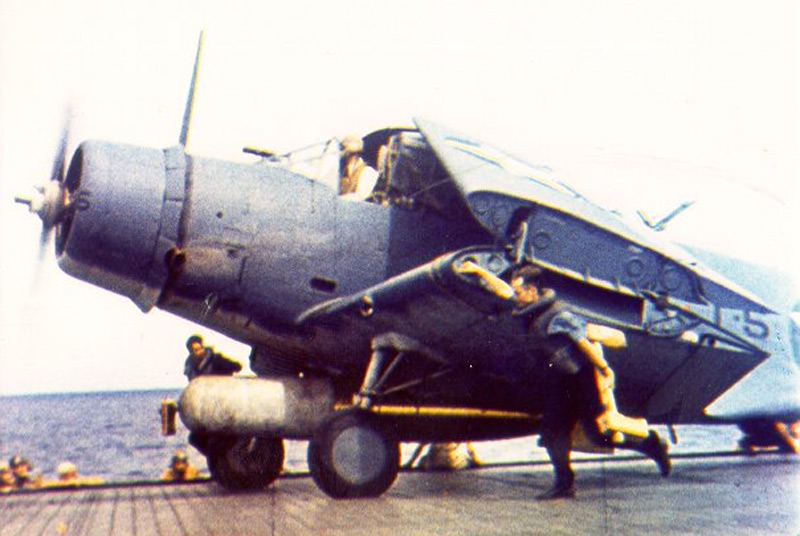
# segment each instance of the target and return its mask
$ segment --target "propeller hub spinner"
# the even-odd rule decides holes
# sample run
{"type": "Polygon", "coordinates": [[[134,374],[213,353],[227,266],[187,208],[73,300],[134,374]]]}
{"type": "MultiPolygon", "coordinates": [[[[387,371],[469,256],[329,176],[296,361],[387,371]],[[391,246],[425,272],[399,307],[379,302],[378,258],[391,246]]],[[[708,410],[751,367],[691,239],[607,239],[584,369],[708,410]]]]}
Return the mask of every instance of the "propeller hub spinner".
{"type": "Polygon", "coordinates": [[[37,214],[43,222],[43,229],[48,230],[52,228],[58,223],[68,204],[67,191],[63,183],[55,180],[51,180],[46,184],[36,188],[38,193],[32,197],[27,197],[19,196],[15,197],[15,202],[27,205],[30,212],[37,214]]]}

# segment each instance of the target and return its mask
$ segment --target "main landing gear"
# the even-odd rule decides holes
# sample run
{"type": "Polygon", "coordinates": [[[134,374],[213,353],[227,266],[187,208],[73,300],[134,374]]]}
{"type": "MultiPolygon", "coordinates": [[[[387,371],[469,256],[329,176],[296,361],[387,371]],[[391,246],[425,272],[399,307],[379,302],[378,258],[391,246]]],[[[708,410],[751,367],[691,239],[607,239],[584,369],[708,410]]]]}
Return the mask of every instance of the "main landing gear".
{"type": "Polygon", "coordinates": [[[323,492],[334,498],[354,498],[379,496],[391,487],[397,476],[400,463],[399,443],[393,436],[388,425],[369,411],[375,400],[387,392],[384,386],[388,378],[409,351],[418,350],[414,342],[400,335],[391,334],[373,339],[371,356],[362,385],[354,399],[354,407],[333,414],[319,426],[309,444],[308,453],[308,464],[313,480],[323,492]]]}
{"type": "Polygon", "coordinates": [[[308,453],[308,464],[313,479],[320,489],[330,496],[336,498],[354,498],[379,496],[391,487],[398,474],[400,459],[399,445],[378,424],[372,415],[360,410],[349,410],[332,415],[320,426],[309,444],[308,453]]]}
{"type": "Polygon", "coordinates": [[[251,490],[262,489],[273,483],[278,477],[282,469],[284,461],[284,448],[283,441],[278,438],[235,436],[213,436],[208,438],[207,453],[207,462],[212,476],[224,487],[231,490],[251,490]]]}

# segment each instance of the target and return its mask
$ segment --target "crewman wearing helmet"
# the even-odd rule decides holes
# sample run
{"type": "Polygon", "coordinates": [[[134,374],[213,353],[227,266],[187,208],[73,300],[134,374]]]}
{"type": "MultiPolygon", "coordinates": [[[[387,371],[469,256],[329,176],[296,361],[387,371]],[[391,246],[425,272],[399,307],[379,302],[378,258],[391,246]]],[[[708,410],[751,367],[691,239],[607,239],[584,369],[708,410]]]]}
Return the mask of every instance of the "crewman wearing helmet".
{"type": "Polygon", "coordinates": [[[378,171],[367,165],[362,158],[363,148],[363,142],[361,138],[349,133],[340,140],[340,168],[339,195],[349,199],[364,200],[371,194],[378,177],[378,171]]]}
{"type": "Polygon", "coordinates": [[[20,456],[16,455],[11,458],[10,459],[8,464],[14,476],[15,482],[15,487],[18,489],[36,488],[41,487],[41,476],[32,476],[31,474],[32,466],[28,461],[20,456]]]}
{"type": "Polygon", "coordinates": [[[199,472],[196,467],[189,464],[188,456],[181,450],[176,450],[171,460],[170,465],[161,476],[161,480],[168,481],[183,481],[194,480],[199,477],[199,472]]]}

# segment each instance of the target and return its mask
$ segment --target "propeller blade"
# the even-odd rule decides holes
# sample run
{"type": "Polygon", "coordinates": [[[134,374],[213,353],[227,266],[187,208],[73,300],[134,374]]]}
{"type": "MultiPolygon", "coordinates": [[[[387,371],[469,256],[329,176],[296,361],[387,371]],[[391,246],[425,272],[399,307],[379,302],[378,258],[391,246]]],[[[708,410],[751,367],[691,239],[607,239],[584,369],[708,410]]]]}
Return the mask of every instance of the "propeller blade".
{"type": "Polygon", "coordinates": [[[42,225],[39,241],[39,247],[37,256],[33,271],[31,287],[31,291],[34,295],[38,295],[41,292],[42,280],[47,253],[50,243],[52,242],[53,228],[47,228],[42,225]]]}
{"type": "Polygon", "coordinates": [[[179,137],[179,144],[184,147],[187,146],[191,122],[199,72],[203,42],[204,42],[204,32],[201,31],[198,41],[196,56],[193,71],[191,82],[184,113],[181,130],[179,137]]]}
{"type": "Polygon", "coordinates": [[[52,163],[49,180],[54,180],[59,182],[63,182],[65,171],[70,129],[72,117],[71,109],[68,107],[66,111],[61,130],[58,147],[52,163]]]}
{"type": "Polygon", "coordinates": [[[53,228],[47,228],[44,226],[42,226],[39,243],[39,247],[38,262],[41,264],[44,260],[50,243],[52,238],[53,232],[53,228]]]}

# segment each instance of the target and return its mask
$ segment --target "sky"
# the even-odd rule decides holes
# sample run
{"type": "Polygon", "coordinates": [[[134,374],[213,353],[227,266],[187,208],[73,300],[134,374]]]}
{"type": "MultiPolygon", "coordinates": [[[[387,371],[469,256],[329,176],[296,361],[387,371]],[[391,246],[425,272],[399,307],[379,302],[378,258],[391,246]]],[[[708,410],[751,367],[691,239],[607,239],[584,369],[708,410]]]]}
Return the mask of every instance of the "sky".
{"type": "Polygon", "coordinates": [[[0,0],[0,394],[181,387],[185,337],[198,330],[222,352],[245,362],[250,349],[225,337],[157,310],[143,315],[131,301],[69,277],[58,269],[52,250],[39,263],[39,222],[12,198],[47,180],[66,109],[71,112],[69,153],[84,139],[99,139],[160,148],[176,145],[199,32],[205,29],[205,45],[188,153],[249,162],[241,147],[253,146],[282,151],[352,132],[363,134],[388,125],[409,125],[416,115],[473,135],[538,164],[547,164],[602,203],[629,215],[638,207],[657,217],[689,199],[697,202],[666,229],[665,236],[755,260],[796,276],[800,261],[789,230],[797,227],[800,86],[799,9],[792,0],[723,1],[460,1],[243,2],[74,0],[69,2],[0,0]]]}

